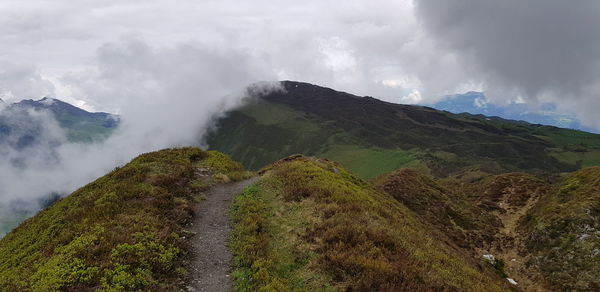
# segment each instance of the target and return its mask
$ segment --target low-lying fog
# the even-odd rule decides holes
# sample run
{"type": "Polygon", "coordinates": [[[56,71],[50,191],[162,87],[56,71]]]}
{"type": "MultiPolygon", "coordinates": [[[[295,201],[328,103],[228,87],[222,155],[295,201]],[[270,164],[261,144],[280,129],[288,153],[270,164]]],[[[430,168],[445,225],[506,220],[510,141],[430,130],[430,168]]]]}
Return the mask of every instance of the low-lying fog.
{"type": "MultiPolygon", "coordinates": [[[[158,50],[152,49],[140,41],[134,40],[103,48],[99,52],[98,70],[72,81],[78,83],[77,92],[95,100],[106,100],[112,104],[107,105],[119,109],[120,125],[107,140],[97,143],[70,143],[51,113],[29,111],[30,118],[25,125],[18,116],[10,116],[2,111],[3,118],[12,120],[13,126],[32,127],[33,120],[38,141],[34,145],[20,150],[4,145],[0,149],[0,236],[8,231],[24,218],[33,214],[44,204],[43,199],[52,193],[67,194],[101,176],[114,168],[127,162],[139,154],[164,148],[177,146],[200,145],[202,136],[211,125],[211,121],[228,109],[240,104],[247,94],[246,86],[253,84],[255,90],[272,90],[280,85],[276,82],[254,83],[258,80],[274,79],[270,73],[242,52],[215,50],[193,45],[158,50]]],[[[16,138],[9,135],[5,140],[16,138]]],[[[14,131],[15,135],[20,135],[19,131],[14,131]]]]}

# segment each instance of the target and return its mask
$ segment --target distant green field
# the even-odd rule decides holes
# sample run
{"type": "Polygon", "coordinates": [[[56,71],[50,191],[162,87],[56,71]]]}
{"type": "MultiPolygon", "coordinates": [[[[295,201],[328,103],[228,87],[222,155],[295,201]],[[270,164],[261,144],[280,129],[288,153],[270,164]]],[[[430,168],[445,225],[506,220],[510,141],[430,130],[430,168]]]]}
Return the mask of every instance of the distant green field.
{"type": "Polygon", "coordinates": [[[600,149],[596,150],[592,150],[584,152],[578,152],[566,151],[554,150],[551,155],[561,161],[573,164],[577,164],[583,167],[600,166],[600,149]]]}
{"type": "Polygon", "coordinates": [[[371,148],[365,148],[354,145],[332,145],[328,151],[317,155],[319,157],[325,158],[339,162],[345,167],[351,170],[360,177],[364,179],[370,179],[390,172],[396,169],[406,167],[424,169],[428,168],[410,152],[401,150],[394,150],[371,148]]]}

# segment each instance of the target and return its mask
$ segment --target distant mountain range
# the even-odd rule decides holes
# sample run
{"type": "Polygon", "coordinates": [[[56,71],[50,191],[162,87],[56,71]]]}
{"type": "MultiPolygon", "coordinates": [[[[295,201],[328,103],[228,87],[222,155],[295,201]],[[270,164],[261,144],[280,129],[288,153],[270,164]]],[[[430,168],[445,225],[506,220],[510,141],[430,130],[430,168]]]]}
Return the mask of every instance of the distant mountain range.
{"type": "Polygon", "coordinates": [[[525,121],[534,124],[538,124],[549,125],[564,128],[575,129],[589,132],[598,133],[598,131],[589,127],[582,125],[578,119],[573,115],[562,114],[557,112],[555,105],[547,103],[540,106],[539,109],[533,109],[525,103],[512,103],[505,105],[497,105],[489,101],[483,93],[479,92],[469,92],[462,94],[458,94],[446,96],[443,100],[427,105],[436,109],[448,111],[452,113],[460,113],[481,114],[487,116],[494,116],[512,120],[525,121]]]}
{"type": "MultiPolygon", "coordinates": [[[[95,113],[89,112],[57,99],[43,98],[39,100],[23,100],[19,102],[10,104],[0,100],[0,167],[11,167],[15,169],[26,167],[26,163],[32,156],[39,157],[51,165],[57,159],[56,148],[65,143],[92,143],[106,139],[116,128],[119,123],[119,116],[101,112],[95,113]]],[[[24,219],[32,215],[37,209],[32,210],[33,206],[45,207],[58,198],[58,194],[42,193],[36,203],[18,201],[8,202],[0,201],[0,237],[24,219]]],[[[7,194],[0,193],[0,197],[7,194]]]]}
{"type": "MultiPolygon", "coordinates": [[[[18,150],[41,143],[46,131],[52,126],[55,120],[66,135],[66,142],[91,142],[104,139],[116,128],[119,122],[118,116],[102,112],[92,113],[56,99],[46,97],[36,101],[29,99],[7,105],[3,102],[3,108],[0,112],[0,144],[6,144],[11,147],[18,150]],[[51,117],[44,115],[52,115],[51,117]]],[[[61,141],[49,141],[50,145],[61,141]]],[[[54,140],[54,137],[47,137],[54,140]]]]}

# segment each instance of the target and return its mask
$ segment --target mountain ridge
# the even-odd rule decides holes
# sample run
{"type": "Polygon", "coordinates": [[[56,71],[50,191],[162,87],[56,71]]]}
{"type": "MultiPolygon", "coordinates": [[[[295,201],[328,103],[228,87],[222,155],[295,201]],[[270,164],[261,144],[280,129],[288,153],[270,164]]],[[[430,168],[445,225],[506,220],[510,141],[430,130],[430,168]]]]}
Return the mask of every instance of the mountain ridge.
{"type": "Polygon", "coordinates": [[[85,142],[87,143],[107,138],[110,134],[119,124],[119,117],[108,113],[100,112],[89,112],[70,104],[57,99],[45,97],[39,100],[27,99],[5,106],[0,113],[0,142],[9,140],[11,135],[19,135],[22,137],[14,137],[15,140],[26,141],[23,143],[11,143],[12,148],[21,149],[35,143],[46,127],[44,118],[32,116],[28,111],[32,110],[36,112],[45,112],[50,113],[58,123],[59,127],[64,130],[67,136],[67,140],[71,142],[85,142]]]}
{"type": "Polygon", "coordinates": [[[481,114],[491,117],[497,117],[517,121],[524,121],[533,124],[540,124],[589,132],[598,134],[598,131],[586,126],[582,125],[578,119],[572,115],[557,113],[555,105],[547,103],[539,106],[535,108],[531,108],[528,104],[522,103],[512,102],[505,105],[498,105],[490,102],[482,92],[471,91],[465,93],[446,96],[441,100],[432,104],[428,104],[430,107],[455,113],[460,114],[460,113],[481,114]]]}
{"type": "Polygon", "coordinates": [[[256,169],[289,155],[297,153],[335,159],[365,178],[371,178],[407,164],[425,168],[436,176],[456,175],[474,169],[490,173],[498,173],[514,171],[543,172],[555,172],[572,171],[582,166],[599,165],[600,135],[548,126],[544,126],[473,115],[449,113],[422,106],[393,104],[370,97],[361,97],[306,83],[290,81],[282,81],[282,89],[250,98],[246,105],[231,111],[216,123],[215,130],[207,136],[206,141],[211,148],[227,153],[250,169],[256,169]],[[363,166],[351,160],[358,155],[364,163],[374,162],[371,166],[363,166]],[[382,172],[373,171],[382,167],[382,172]]]}

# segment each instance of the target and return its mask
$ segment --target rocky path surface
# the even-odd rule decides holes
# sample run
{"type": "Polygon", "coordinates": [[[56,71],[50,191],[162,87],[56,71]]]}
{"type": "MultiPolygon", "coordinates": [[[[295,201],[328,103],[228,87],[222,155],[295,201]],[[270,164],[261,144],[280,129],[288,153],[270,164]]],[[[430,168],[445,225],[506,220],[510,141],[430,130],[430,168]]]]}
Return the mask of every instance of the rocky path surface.
{"type": "Polygon", "coordinates": [[[227,244],[230,228],[227,214],[230,206],[235,195],[240,193],[248,186],[257,180],[257,178],[253,178],[247,180],[215,186],[203,194],[206,199],[199,203],[196,210],[197,215],[190,230],[196,234],[192,239],[193,260],[189,269],[190,273],[190,280],[187,287],[189,291],[232,291],[232,281],[230,276],[232,255],[228,249],[227,244]]]}
{"type": "MultiPolygon", "coordinates": [[[[509,208],[505,212],[498,215],[504,226],[500,231],[500,237],[504,239],[501,243],[497,243],[497,247],[493,248],[492,253],[505,261],[505,272],[511,277],[518,281],[518,286],[525,291],[538,292],[547,291],[540,286],[536,282],[525,268],[525,263],[527,259],[519,254],[519,247],[522,239],[517,232],[519,222],[536,204],[540,200],[540,195],[535,194],[529,198],[524,206],[509,208]]],[[[502,205],[509,206],[508,202],[503,202],[502,205]]]]}

